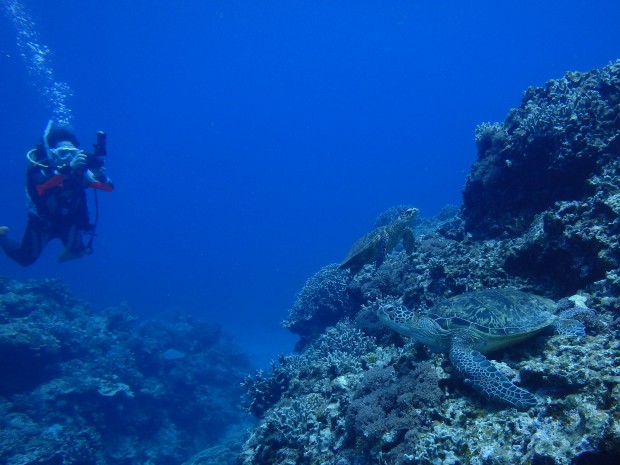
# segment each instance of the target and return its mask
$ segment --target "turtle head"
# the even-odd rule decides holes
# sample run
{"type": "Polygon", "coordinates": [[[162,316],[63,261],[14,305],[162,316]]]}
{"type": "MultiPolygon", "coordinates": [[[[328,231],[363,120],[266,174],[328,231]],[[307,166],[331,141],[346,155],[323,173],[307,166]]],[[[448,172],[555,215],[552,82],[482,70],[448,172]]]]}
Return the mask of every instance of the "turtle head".
{"type": "Polygon", "coordinates": [[[450,337],[449,332],[443,329],[433,320],[418,311],[411,310],[398,299],[391,299],[383,302],[379,305],[378,312],[378,316],[380,321],[391,329],[402,335],[413,339],[426,345],[432,350],[437,351],[446,350],[450,337]]]}
{"type": "Polygon", "coordinates": [[[399,215],[399,221],[405,222],[407,223],[414,219],[418,212],[418,208],[409,208],[399,215]]]}
{"type": "Polygon", "coordinates": [[[381,322],[395,331],[406,336],[410,332],[411,328],[415,326],[419,317],[418,313],[409,309],[398,299],[388,299],[381,303],[378,308],[378,317],[381,322]]]}

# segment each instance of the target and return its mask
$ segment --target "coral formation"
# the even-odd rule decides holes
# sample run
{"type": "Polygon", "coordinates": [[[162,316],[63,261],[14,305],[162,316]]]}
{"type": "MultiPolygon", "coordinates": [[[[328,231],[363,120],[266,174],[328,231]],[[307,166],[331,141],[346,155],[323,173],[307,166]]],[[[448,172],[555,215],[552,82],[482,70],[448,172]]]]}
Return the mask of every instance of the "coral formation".
{"type": "MultiPolygon", "coordinates": [[[[461,211],[448,210],[434,221],[415,222],[416,242],[410,255],[398,248],[381,263],[368,263],[353,276],[336,275],[333,264],[301,293],[285,324],[305,339],[299,355],[284,356],[269,372],[246,380],[249,409],[260,418],[238,460],[243,464],[330,464],[528,464],[573,465],[617,463],[620,456],[620,356],[618,317],[620,282],[620,61],[587,73],[569,72],[562,78],[527,90],[519,107],[511,111],[503,123],[482,124],[475,130],[479,157],[466,180],[461,211]],[[535,394],[539,405],[520,411],[485,399],[457,376],[443,354],[432,354],[378,324],[375,309],[384,298],[400,298],[409,307],[425,310],[451,296],[478,289],[505,287],[519,289],[552,298],[561,310],[588,307],[596,311],[596,318],[585,317],[586,335],[576,339],[566,336],[538,337],[490,355],[496,368],[514,383],[535,394]]],[[[397,208],[382,214],[380,225],[393,218],[397,208]]]]}
{"type": "Polygon", "coordinates": [[[298,295],[295,303],[289,311],[289,317],[283,322],[283,326],[302,336],[301,347],[306,339],[318,336],[326,327],[334,324],[346,314],[347,310],[352,308],[351,296],[348,287],[350,279],[347,272],[340,269],[338,265],[332,264],[324,267],[308,280],[298,295]]]}
{"type": "Polygon", "coordinates": [[[242,391],[239,385],[249,367],[249,362],[216,327],[182,315],[175,315],[138,324],[125,305],[94,314],[58,281],[20,282],[0,277],[0,462],[8,465],[37,464],[111,464],[128,465],[150,463],[180,464],[198,451],[216,443],[231,423],[238,423],[245,416],[238,406],[242,391]],[[183,353],[183,357],[169,355],[183,353]]]}

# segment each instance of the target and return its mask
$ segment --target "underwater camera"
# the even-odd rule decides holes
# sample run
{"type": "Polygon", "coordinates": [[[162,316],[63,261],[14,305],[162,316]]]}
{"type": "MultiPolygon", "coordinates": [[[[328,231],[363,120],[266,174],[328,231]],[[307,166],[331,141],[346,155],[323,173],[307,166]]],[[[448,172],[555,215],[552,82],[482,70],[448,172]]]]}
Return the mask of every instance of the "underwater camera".
{"type": "Polygon", "coordinates": [[[107,154],[106,147],[106,133],[102,131],[98,131],[96,134],[96,142],[97,143],[93,144],[94,152],[92,153],[87,153],[87,169],[97,169],[101,168],[104,164],[104,158],[107,154]]]}

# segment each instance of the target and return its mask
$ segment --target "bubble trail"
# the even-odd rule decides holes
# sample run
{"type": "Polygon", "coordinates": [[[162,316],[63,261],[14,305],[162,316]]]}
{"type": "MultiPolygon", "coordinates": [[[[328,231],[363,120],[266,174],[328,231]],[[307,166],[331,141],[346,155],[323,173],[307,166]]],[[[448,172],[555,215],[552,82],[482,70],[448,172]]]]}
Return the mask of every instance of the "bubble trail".
{"type": "Polygon", "coordinates": [[[17,0],[2,0],[6,14],[13,23],[16,30],[16,37],[17,47],[29,73],[33,84],[51,112],[53,121],[59,126],[72,128],[72,112],[66,102],[73,94],[69,85],[63,82],[57,82],[54,77],[51,51],[46,45],[42,44],[35,24],[21,2],[17,0]]]}

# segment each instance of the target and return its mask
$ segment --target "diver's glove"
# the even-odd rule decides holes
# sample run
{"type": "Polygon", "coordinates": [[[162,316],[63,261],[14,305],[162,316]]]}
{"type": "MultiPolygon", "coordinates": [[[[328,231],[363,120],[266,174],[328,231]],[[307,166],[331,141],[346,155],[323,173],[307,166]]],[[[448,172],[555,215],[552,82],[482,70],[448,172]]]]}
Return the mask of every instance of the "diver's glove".
{"type": "Polygon", "coordinates": [[[70,163],[70,167],[74,170],[82,170],[86,168],[87,164],[87,155],[85,152],[81,151],[74,156],[70,163]]]}
{"type": "Polygon", "coordinates": [[[89,169],[89,173],[91,180],[91,181],[104,183],[108,184],[112,184],[110,179],[107,175],[105,171],[105,168],[101,167],[102,168],[94,169],[89,169]]]}

